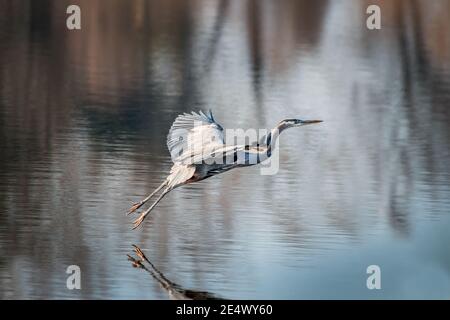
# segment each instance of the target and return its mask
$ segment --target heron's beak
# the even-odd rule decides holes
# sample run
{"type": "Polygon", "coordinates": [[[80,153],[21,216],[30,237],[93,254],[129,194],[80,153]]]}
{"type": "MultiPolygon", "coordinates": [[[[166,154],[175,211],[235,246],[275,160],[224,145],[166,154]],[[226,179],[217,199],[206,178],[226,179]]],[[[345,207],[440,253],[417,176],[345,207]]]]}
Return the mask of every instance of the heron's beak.
{"type": "Polygon", "coordinates": [[[307,125],[317,123],[324,122],[321,120],[302,120],[300,124],[301,125],[307,125]]]}

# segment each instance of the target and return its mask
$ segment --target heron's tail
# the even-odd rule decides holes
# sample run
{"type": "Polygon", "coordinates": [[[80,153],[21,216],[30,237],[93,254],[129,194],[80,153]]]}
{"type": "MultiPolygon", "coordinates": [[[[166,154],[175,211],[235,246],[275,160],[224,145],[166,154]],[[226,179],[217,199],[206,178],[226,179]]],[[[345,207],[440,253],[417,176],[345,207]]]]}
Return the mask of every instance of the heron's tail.
{"type": "Polygon", "coordinates": [[[169,187],[167,187],[152,205],[137,218],[133,223],[133,229],[135,229],[142,223],[145,218],[155,207],[162,199],[166,194],[170,192],[173,188],[169,187]]]}
{"type": "Polygon", "coordinates": [[[168,184],[168,179],[166,179],[162,184],[143,200],[132,205],[132,207],[128,210],[127,215],[128,215],[134,212],[147,202],[149,200],[158,192],[165,186],[168,184]]]}

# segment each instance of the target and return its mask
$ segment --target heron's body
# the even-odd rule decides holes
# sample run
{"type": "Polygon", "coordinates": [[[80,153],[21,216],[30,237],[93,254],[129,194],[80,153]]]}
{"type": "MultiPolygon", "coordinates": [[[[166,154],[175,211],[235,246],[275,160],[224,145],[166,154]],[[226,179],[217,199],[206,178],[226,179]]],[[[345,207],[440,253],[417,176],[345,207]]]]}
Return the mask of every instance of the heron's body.
{"type": "Polygon", "coordinates": [[[167,178],[153,193],[143,200],[133,205],[127,214],[135,211],[161,190],[163,191],[153,204],[134,221],[134,228],[138,227],[150,212],[167,193],[180,186],[203,180],[210,177],[230,170],[237,167],[251,166],[262,162],[269,158],[281,132],[290,127],[321,122],[320,120],[307,120],[289,119],[281,121],[274,129],[257,144],[251,145],[227,145],[224,140],[223,128],[215,121],[211,112],[207,115],[200,111],[199,113],[184,114],[177,117],[170,130],[167,139],[167,145],[174,163],[167,178]]]}

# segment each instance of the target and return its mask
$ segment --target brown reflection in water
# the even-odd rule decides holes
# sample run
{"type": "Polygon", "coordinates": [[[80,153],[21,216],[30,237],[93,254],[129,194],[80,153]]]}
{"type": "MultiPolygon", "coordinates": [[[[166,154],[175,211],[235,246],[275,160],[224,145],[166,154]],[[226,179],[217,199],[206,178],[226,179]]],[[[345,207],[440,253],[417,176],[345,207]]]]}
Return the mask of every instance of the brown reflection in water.
{"type": "MultiPolygon", "coordinates": [[[[450,38],[447,33],[450,28],[450,1],[437,1],[430,5],[430,2],[417,0],[408,1],[400,0],[398,1],[369,1],[365,3],[380,5],[383,15],[383,26],[389,27],[396,27],[389,34],[398,45],[398,50],[402,79],[400,87],[401,91],[399,108],[406,119],[394,118],[388,139],[389,147],[382,153],[389,159],[394,159],[390,163],[391,168],[387,167],[380,168],[381,181],[385,181],[380,185],[380,205],[388,214],[392,227],[404,234],[409,233],[410,223],[408,215],[411,211],[410,205],[414,183],[417,174],[414,170],[416,158],[415,154],[416,149],[412,144],[439,139],[442,134],[449,134],[447,128],[450,114],[442,101],[436,101],[436,97],[443,97],[448,95],[448,87],[444,88],[444,84],[448,79],[448,71],[442,73],[450,64],[450,38]],[[424,96],[429,97],[429,101],[423,99],[424,96]],[[436,114],[443,119],[435,119],[436,114]],[[407,122],[407,129],[402,125],[407,122]]],[[[429,172],[449,172],[442,165],[443,150],[431,148],[424,146],[423,157],[429,172]]],[[[435,179],[439,177],[432,174],[431,179],[435,179]]],[[[393,79],[385,79],[387,83],[393,79]]],[[[365,41],[370,42],[368,36],[365,41]]]]}

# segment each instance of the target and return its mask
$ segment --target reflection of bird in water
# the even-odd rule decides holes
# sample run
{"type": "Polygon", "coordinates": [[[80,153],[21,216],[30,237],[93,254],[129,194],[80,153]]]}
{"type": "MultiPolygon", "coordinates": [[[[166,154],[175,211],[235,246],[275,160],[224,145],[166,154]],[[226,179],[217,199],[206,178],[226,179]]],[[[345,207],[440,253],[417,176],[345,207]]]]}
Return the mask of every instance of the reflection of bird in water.
{"type": "Polygon", "coordinates": [[[287,128],[322,122],[319,120],[311,120],[289,119],[283,120],[256,144],[248,145],[225,145],[223,128],[215,121],[211,112],[207,115],[201,111],[198,113],[184,114],[177,117],[171,127],[167,139],[167,145],[174,163],[169,175],[157,189],[143,200],[133,205],[128,212],[129,214],[135,211],[147,202],[150,198],[163,189],[156,201],[134,221],[134,228],[138,227],[150,212],[166,194],[179,186],[203,180],[207,178],[227,171],[237,167],[249,166],[257,164],[269,158],[276,145],[280,133],[287,128]]]}
{"type": "Polygon", "coordinates": [[[133,267],[140,268],[146,270],[160,285],[168,294],[170,299],[179,300],[215,300],[222,299],[210,293],[201,291],[187,290],[183,288],[179,285],[172,282],[165,277],[144,254],[140,248],[133,244],[134,249],[134,253],[138,256],[138,259],[133,258],[132,256],[128,255],[128,260],[132,262],[133,267]]]}

